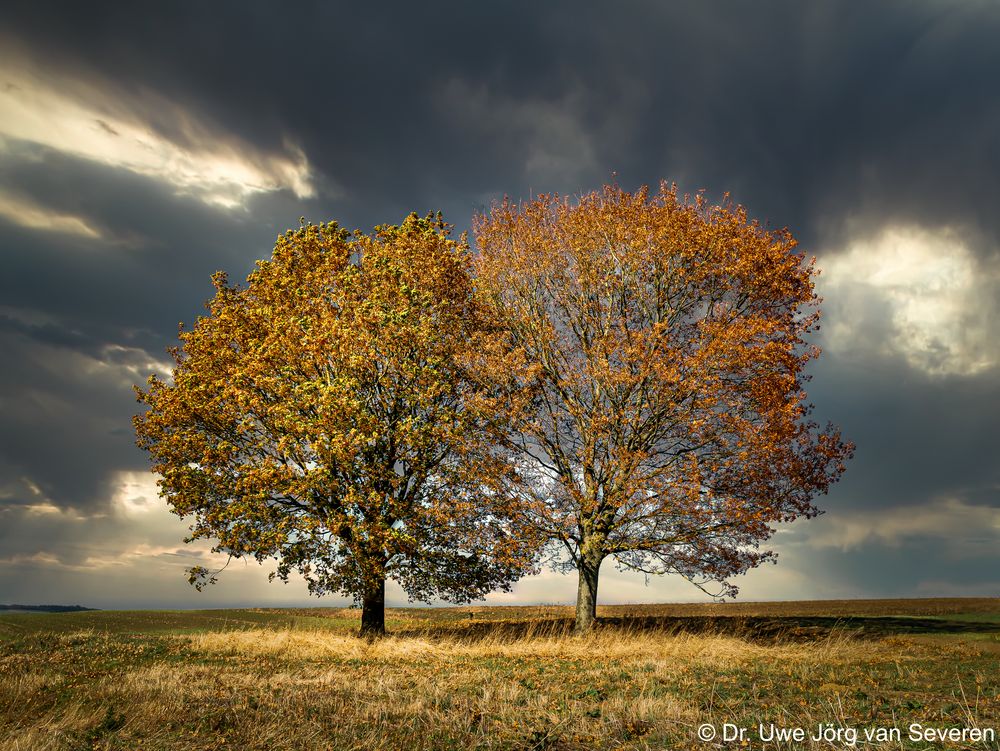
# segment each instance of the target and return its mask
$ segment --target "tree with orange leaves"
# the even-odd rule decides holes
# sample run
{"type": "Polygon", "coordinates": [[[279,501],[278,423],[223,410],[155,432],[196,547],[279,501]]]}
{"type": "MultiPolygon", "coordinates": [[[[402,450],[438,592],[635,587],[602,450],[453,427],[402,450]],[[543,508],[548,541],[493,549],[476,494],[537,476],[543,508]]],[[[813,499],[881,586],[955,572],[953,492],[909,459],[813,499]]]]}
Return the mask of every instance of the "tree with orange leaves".
{"type": "Polygon", "coordinates": [[[518,205],[506,199],[475,220],[477,288],[506,335],[490,376],[504,387],[514,422],[502,441],[515,454],[524,490],[518,521],[554,542],[566,553],[556,563],[579,570],[576,630],[589,631],[595,619],[600,563],[611,556],[621,567],[651,574],[676,573],[703,587],[715,582],[724,597],[737,593],[730,578],[774,557],[759,547],[774,532],[770,525],[820,513],[812,501],[838,479],[853,449],[831,425],[822,430],[808,418],[803,369],[820,352],[804,340],[818,320],[813,263],[795,251],[796,242],[787,231],[766,231],[735,204],[709,205],[700,194],[692,199],[664,183],[654,196],[645,188],[631,194],[614,185],[572,201],[548,194],[518,205]]]}
{"type": "MultiPolygon", "coordinates": [[[[137,397],[150,408],[134,419],[139,446],[149,451],[162,493],[177,515],[194,517],[190,539],[214,538],[216,551],[235,557],[276,558],[278,578],[299,570],[313,593],[341,592],[362,603],[362,634],[384,633],[385,580],[394,578],[413,599],[440,597],[461,603],[510,584],[530,564],[530,551],[510,533],[500,501],[506,471],[483,430],[498,419],[463,368],[464,352],[478,346],[486,328],[474,300],[467,240],[454,241],[440,216],[410,216],[399,226],[379,226],[371,236],[347,232],[335,224],[305,225],[278,238],[271,260],[259,262],[243,288],[230,286],[221,272],[214,277],[216,295],[191,331],[181,331],[172,384],[152,377],[137,397]]],[[[214,580],[207,570],[196,566],[190,577],[197,587],[214,580]]]]}

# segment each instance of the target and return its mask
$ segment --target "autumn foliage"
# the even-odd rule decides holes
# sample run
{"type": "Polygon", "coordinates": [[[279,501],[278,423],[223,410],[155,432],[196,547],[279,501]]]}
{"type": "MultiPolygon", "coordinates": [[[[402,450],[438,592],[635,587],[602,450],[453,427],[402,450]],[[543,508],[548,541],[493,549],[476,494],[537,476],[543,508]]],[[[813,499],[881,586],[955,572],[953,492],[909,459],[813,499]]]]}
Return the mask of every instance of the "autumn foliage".
{"type": "MultiPolygon", "coordinates": [[[[214,277],[216,292],[206,316],[180,335],[172,384],[152,377],[138,396],[150,409],[134,419],[139,445],[150,453],[162,492],[176,514],[193,517],[191,539],[213,538],[216,550],[236,557],[277,558],[279,578],[299,570],[314,593],[340,592],[363,603],[362,631],[383,631],[385,579],[395,579],[411,597],[425,600],[434,596],[461,602],[509,585],[523,570],[531,554],[506,526],[501,486],[509,470],[489,444],[484,426],[501,422],[462,367],[468,350],[479,346],[486,330],[474,299],[467,243],[449,238],[449,228],[439,217],[409,217],[399,226],[381,226],[372,234],[349,233],[335,224],[305,225],[278,238],[271,260],[259,262],[243,287],[231,286],[222,272],[214,277]]],[[[209,576],[198,568],[192,578],[209,576]]]]}
{"type": "Polygon", "coordinates": [[[701,197],[680,196],[665,183],[657,193],[629,193],[613,185],[574,201],[546,194],[521,205],[505,199],[475,221],[477,287],[505,335],[500,349],[506,353],[489,377],[504,390],[516,424],[501,440],[515,454],[523,484],[519,520],[561,546],[579,575],[577,626],[586,631],[594,619],[600,563],[610,556],[622,567],[650,573],[675,573],[701,585],[718,582],[720,595],[736,593],[729,579],[772,557],[759,547],[773,532],[772,524],[817,515],[814,498],[838,478],[852,449],[832,426],[822,429],[808,419],[803,370],[820,352],[805,341],[819,319],[811,263],[795,250],[796,242],[787,231],[766,231],[736,205],[711,206],[701,197]]]}
{"type": "MultiPolygon", "coordinates": [[[[594,622],[601,563],[610,557],[621,567],[651,574],[675,573],[719,595],[735,595],[732,578],[774,557],[763,547],[777,524],[820,513],[814,502],[841,474],[854,447],[833,427],[814,423],[804,389],[805,368],[820,352],[807,341],[819,318],[813,268],[788,232],[766,230],[729,201],[717,206],[663,184],[655,194],[609,186],[573,201],[548,194],[522,204],[505,200],[475,219],[477,255],[438,217],[410,215],[400,226],[379,226],[370,236],[331,224],[305,225],[278,238],[271,260],[259,262],[243,287],[231,286],[220,272],[208,314],[180,336],[172,384],[153,377],[138,396],[150,409],[135,418],[138,442],[151,456],[164,495],[176,513],[193,519],[191,539],[214,539],[215,549],[235,557],[276,558],[281,579],[298,570],[314,593],[340,592],[363,603],[362,631],[384,632],[385,581],[394,578],[412,598],[465,601],[508,586],[531,567],[545,544],[557,564],[578,570],[577,629],[586,632],[594,622]]],[[[213,577],[200,567],[191,574],[196,584],[213,577]]]]}

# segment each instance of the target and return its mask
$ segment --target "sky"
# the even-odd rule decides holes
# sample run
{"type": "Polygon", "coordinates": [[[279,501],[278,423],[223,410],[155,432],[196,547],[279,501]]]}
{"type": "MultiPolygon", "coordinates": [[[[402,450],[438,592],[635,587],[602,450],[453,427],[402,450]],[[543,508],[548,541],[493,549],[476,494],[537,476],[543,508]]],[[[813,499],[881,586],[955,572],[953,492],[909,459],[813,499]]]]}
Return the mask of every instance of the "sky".
{"type": "MultiPolygon", "coordinates": [[[[626,190],[666,180],[717,199],[728,193],[770,228],[788,227],[817,262],[824,319],[808,392],[818,420],[833,420],[858,447],[844,477],[819,504],[826,514],[778,528],[772,542],[779,561],[736,579],[743,600],[1000,595],[1000,210],[1000,5],[992,2],[664,2],[214,3],[59,3],[7,1],[0,16],[0,603],[77,603],[101,608],[343,604],[339,598],[310,599],[302,582],[267,583],[268,567],[234,561],[215,584],[200,594],[186,583],[185,568],[219,563],[206,547],[183,544],[187,523],[168,513],[129,422],[138,408],[131,387],[153,373],[167,376],[178,325],[202,314],[216,269],[240,280],[299,217],[362,229],[439,209],[461,232],[492,200],[551,192],[579,195],[615,178],[626,190]]],[[[604,563],[600,602],[700,601],[707,597],[683,580],[622,574],[604,563]]],[[[487,599],[495,603],[569,603],[575,598],[576,580],[545,571],[487,599]]],[[[390,605],[406,602],[400,590],[389,587],[390,605]]]]}

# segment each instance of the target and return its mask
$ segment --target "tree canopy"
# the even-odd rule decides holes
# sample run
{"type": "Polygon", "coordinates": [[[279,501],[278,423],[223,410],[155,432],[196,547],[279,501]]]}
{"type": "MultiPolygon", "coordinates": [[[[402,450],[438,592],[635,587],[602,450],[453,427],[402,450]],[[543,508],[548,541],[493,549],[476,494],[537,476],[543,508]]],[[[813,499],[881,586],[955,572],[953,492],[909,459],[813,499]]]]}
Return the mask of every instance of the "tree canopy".
{"type": "Polygon", "coordinates": [[[505,336],[501,349],[516,357],[500,359],[491,377],[505,386],[514,423],[502,441],[516,454],[525,494],[519,520],[561,546],[569,565],[579,570],[577,628],[586,631],[594,620],[600,562],[612,556],[620,566],[648,573],[677,573],[702,586],[715,582],[723,595],[737,592],[730,579],[773,556],[759,547],[773,532],[772,524],[819,514],[813,500],[841,475],[852,448],[831,425],[822,430],[808,418],[803,369],[820,351],[806,342],[819,317],[813,283],[814,270],[787,231],[768,231],[748,218],[742,207],[678,195],[675,188],[664,183],[653,196],[644,188],[632,194],[612,185],[574,201],[547,194],[522,204],[505,200],[475,220],[477,288],[505,336]]]}
{"type": "MultiPolygon", "coordinates": [[[[372,234],[349,233],[334,223],[302,226],[279,237],[271,259],[259,262],[243,287],[231,286],[222,272],[214,276],[216,294],[191,330],[181,330],[171,384],[152,376],[137,397],[150,408],[134,419],[139,445],[149,452],[163,494],[177,515],[193,517],[190,539],[211,538],[218,553],[278,561],[278,578],[300,571],[313,593],[340,592],[363,603],[362,631],[383,632],[385,580],[394,578],[413,599],[436,597],[462,602],[508,585],[530,565],[531,552],[507,527],[503,497],[508,468],[492,450],[484,427],[502,422],[463,365],[488,332],[472,291],[468,242],[453,240],[440,215],[421,218],[411,214],[400,226],[378,226],[372,234]]],[[[192,570],[192,581],[212,580],[206,570],[192,570]]]]}

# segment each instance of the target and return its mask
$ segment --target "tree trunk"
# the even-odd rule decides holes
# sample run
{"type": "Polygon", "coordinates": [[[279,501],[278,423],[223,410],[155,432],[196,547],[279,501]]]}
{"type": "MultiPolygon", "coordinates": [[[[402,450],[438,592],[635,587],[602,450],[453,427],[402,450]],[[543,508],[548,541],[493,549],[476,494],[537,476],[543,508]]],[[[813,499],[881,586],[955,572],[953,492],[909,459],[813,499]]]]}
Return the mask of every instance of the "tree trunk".
{"type": "Polygon", "coordinates": [[[574,632],[579,635],[591,632],[596,618],[596,610],[600,566],[604,556],[581,554],[578,566],[579,579],[574,632]]]}
{"type": "Polygon", "coordinates": [[[385,581],[383,577],[380,582],[364,593],[362,600],[362,610],[360,636],[365,637],[377,637],[385,635],[385,581]]]}

